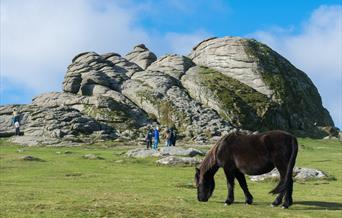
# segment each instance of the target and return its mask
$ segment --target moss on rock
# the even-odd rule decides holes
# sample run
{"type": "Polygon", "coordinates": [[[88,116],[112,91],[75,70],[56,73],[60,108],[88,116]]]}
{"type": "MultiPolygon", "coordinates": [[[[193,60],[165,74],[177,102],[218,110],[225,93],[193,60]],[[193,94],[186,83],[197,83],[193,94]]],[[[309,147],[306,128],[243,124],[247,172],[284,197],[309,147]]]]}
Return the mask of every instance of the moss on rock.
{"type": "Polygon", "coordinates": [[[258,92],[252,88],[236,80],[210,68],[205,67],[201,67],[199,73],[201,85],[206,87],[214,94],[213,99],[215,101],[220,105],[220,109],[218,112],[220,116],[238,126],[242,126],[249,129],[257,129],[261,127],[263,117],[269,108],[273,104],[267,96],[258,92]]]}
{"type": "Polygon", "coordinates": [[[295,67],[288,61],[280,55],[267,46],[255,40],[243,40],[245,51],[258,65],[258,71],[260,72],[264,82],[274,91],[273,99],[279,104],[282,114],[287,121],[285,125],[280,127],[287,129],[299,129],[297,130],[312,129],[315,125],[324,126],[334,126],[333,122],[328,112],[322,105],[322,101],[317,89],[307,75],[295,67]]]}

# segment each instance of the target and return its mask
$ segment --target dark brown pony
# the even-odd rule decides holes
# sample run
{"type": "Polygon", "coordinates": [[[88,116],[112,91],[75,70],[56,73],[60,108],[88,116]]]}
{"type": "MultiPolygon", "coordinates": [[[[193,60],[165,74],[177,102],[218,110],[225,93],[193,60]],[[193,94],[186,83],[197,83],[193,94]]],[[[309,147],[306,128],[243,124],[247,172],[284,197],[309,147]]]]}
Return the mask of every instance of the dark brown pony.
{"type": "Polygon", "coordinates": [[[223,167],[227,179],[228,195],[225,204],[231,204],[234,200],[234,179],[237,179],[244,193],[247,204],[252,204],[253,200],[253,196],[249,192],[244,174],[251,175],[259,175],[269,172],[276,167],[280,174],[280,179],[279,184],[269,193],[278,194],[272,205],[277,206],[281,204],[284,197],[283,208],[288,208],[292,203],[292,197],[293,185],[292,174],[296,159],[298,149],[297,140],[294,136],[284,131],[275,130],[253,135],[247,135],[239,133],[232,133],[221,138],[210,150],[202,162],[199,168],[196,168],[195,178],[197,189],[197,196],[199,201],[208,201],[214,191],[215,185],[214,176],[219,167],[223,167]]]}

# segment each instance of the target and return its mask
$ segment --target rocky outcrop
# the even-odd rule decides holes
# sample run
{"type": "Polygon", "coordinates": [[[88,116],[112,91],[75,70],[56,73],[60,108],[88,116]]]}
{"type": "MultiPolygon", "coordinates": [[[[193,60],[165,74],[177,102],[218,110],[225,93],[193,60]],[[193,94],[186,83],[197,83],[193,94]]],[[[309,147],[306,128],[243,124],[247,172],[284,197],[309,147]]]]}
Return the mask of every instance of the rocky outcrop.
{"type": "Polygon", "coordinates": [[[148,50],[144,44],[140,44],[140,45],[135,46],[133,51],[127,54],[126,54],[125,58],[131,62],[133,62],[140,66],[142,69],[146,69],[152,63],[157,60],[157,59],[156,55],[152,52],[148,50]]]}
{"type": "Polygon", "coordinates": [[[88,96],[84,96],[67,93],[62,93],[54,92],[41,95],[33,99],[32,105],[49,107],[52,108],[60,106],[66,106],[75,109],[99,122],[101,122],[116,129],[119,133],[128,129],[134,129],[142,127],[149,124],[149,121],[144,111],[138,107],[121,94],[112,90],[109,90],[101,95],[88,96]]]}
{"type": "Polygon", "coordinates": [[[75,56],[67,69],[63,83],[63,92],[46,93],[34,98],[32,104],[0,106],[0,136],[7,136],[14,132],[11,122],[14,109],[18,112],[25,138],[17,137],[13,139],[21,143],[26,140],[27,144],[44,143],[60,143],[73,141],[88,142],[99,140],[112,139],[119,137],[123,140],[130,140],[143,137],[147,126],[161,125],[162,129],[173,126],[178,130],[179,136],[205,143],[208,138],[228,133],[237,129],[256,131],[271,129],[283,129],[300,135],[323,136],[327,126],[334,127],[333,122],[327,110],[323,107],[318,91],[306,74],[296,68],[284,58],[265,45],[253,40],[236,37],[224,37],[205,40],[193,48],[189,56],[165,55],[159,59],[142,44],[135,46],[133,51],[123,57],[116,53],[98,54],[94,52],[85,52],[75,56]]]}
{"type": "MultiPolygon", "coordinates": [[[[36,145],[34,143],[49,141],[49,143],[54,144],[61,142],[62,140],[66,140],[82,142],[89,142],[95,140],[115,139],[117,136],[115,129],[103,123],[99,122],[71,107],[63,106],[52,107],[32,105],[18,105],[14,106],[0,107],[0,117],[7,122],[1,124],[2,131],[14,131],[11,122],[12,112],[15,108],[20,115],[21,131],[24,132],[25,136],[32,136],[27,139],[28,143],[22,142],[22,144],[36,145]],[[56,140],[51,140],[52,138],[56,140]]],[[[14,142],[21,142],[20,140],[18,141],[15,138],[14,142]]]]}

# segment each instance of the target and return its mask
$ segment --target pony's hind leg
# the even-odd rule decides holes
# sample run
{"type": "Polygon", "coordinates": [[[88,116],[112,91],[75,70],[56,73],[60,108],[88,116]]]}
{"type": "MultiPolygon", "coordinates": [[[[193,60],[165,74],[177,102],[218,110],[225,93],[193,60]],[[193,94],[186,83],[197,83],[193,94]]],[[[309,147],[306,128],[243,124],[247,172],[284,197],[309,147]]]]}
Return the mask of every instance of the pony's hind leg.
{"type": "Polygon", "coordinates": [[[272,204],[272,206],[279,206],[282,202],[285,192],[282,192],[278,194],[278,195],[272,204]]]}
{"type": "MultiPolygon", "coordinates": [[[[286,168],[287,167],[283,166],[277,164],[276,166],[278,170],[280,175],[280,179],[278,184],[276,188],[273,190],[275,190],[283,184],[285,180],[286,172],[286,168]]],[[[272,206],[278,206],[282,203],[285,193],[285,191],[283,191],[279,193],[275,199],[272,204],[272,206]]]]}
{"type": "Polygon", "coordinates": [[[292,197],[293,187],[293,181],[292,177],[288,179],[291,181],[289,181],[287,189],[285,192],[284,204],[282,206],[283,208],[287,208],[292,205],[293,201],[292,197]]]}
{"type": "Polygon", "coordinates": [[[224,168],[224,170],[227,180],[228,193],[227,198],[225,202],[226,205],[229,205],[233,203],[234,201],[234,186],[235,172],[233,171],[227,170],[229,169],[224,168]]]}
{"type": "Polygon", "coordinates": [[[248,204],[252,204],[253,202],[253,197],[250,192],[249,193],[248,187],[244,174],[243,174],[239,171],[238,170],[235,174],[236,177],[244,193],[245,197],[245,203],[248,204]]]}

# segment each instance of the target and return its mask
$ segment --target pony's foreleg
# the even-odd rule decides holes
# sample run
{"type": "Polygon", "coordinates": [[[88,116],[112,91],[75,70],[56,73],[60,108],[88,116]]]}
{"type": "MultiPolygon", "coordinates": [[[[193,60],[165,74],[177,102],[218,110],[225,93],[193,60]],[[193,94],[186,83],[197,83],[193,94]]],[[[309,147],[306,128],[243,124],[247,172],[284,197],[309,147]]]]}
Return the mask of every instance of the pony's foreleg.
{"type": "Polygon", "coordinates": [[[249,191],[248,187],[244,174],[239,171],[238,170],[235,174],[236,177],[244,193],[245,197],[245,203],[248,204],[252,204],[253,202],[253,197],[249,191]]]}
{"type": "Polygon", "coordinates": [[[224,168],[224,170],[227,180],[228,194],[227,198],[225,202],[225,205],[229,205],[233,203],[234,201],[234,186],[235,172],[231,171],[227,170],[229,169],[224,168]]]}

